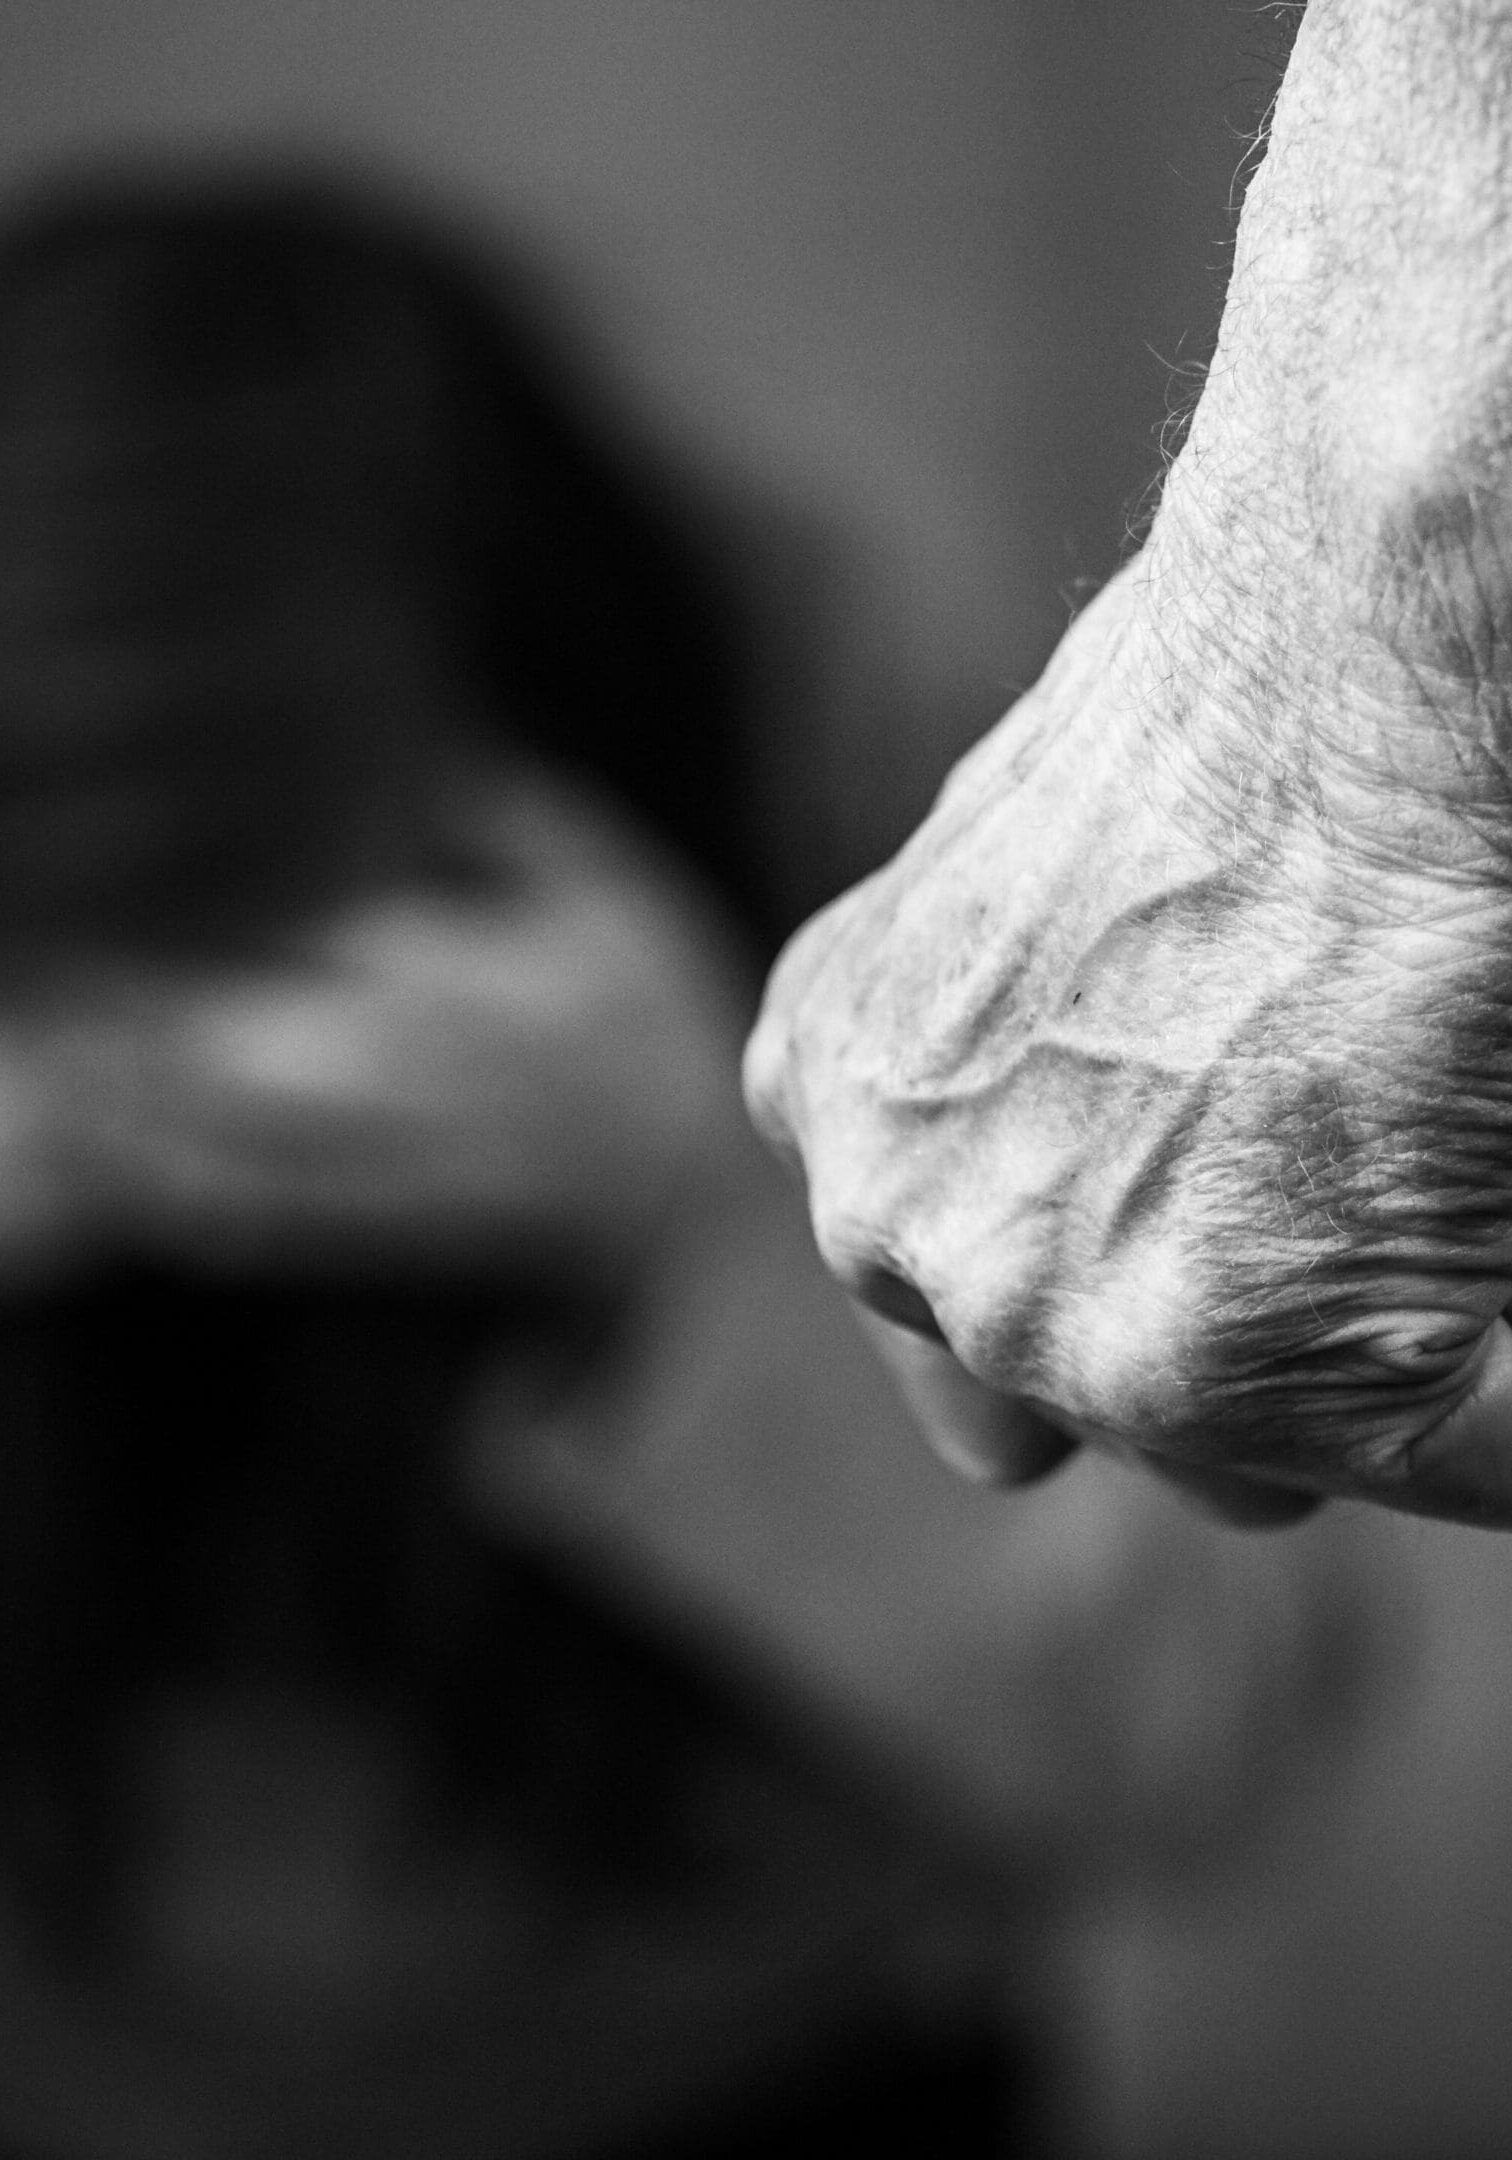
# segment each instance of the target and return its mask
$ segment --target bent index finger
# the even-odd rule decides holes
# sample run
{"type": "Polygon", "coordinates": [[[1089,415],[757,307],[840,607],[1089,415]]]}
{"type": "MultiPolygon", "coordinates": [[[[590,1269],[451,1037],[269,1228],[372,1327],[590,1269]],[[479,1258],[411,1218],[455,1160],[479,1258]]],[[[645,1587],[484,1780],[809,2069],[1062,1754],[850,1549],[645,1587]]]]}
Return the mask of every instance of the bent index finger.
{"type": "Polygon", "coordinates": [[[977,1482],[1011,1486],[1031,1482],[1057,1466],[1078,1444],[1024,1405],[987,1387],[959,1363],[945,1344],[858,1306],[859,1318],[893,1376],[930,1446],[950,1467],[977,1482]]]}

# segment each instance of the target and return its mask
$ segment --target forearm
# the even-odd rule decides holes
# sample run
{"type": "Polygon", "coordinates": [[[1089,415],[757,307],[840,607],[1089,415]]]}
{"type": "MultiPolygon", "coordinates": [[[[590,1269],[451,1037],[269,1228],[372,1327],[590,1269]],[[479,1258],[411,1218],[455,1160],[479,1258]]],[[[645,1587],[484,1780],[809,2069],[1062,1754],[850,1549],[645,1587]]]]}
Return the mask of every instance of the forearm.
{"type": "MultiPolygon", "coordinates": [[[[1226,587],[1250,580],[1274,588],[1277,569],[1293,571],[1293,604],[1311,614],[1404,598],[1401,565],[1427,552],[1469,605],[1482,596],[1451,557],[1492,545],[1512,448],[1512,6],[1505,0],[1311,0],[1275,108],[1268,146],[1247,198],[1219,344],[1187,445],[1168,481],[1165,527],[1222,560],[1226,587]]],[[[1307,619],[1281,626],[1310,643],[1307,619]]],[[[1403,623],[1404,642],[1430,625],[1403,623]]]]}

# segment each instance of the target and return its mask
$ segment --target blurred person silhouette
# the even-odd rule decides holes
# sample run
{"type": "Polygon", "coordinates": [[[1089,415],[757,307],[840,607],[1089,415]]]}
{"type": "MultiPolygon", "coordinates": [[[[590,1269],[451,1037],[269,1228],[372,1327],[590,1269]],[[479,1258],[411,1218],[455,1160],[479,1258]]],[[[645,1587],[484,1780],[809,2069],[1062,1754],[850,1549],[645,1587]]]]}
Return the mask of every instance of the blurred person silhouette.
{"type": "MultiPolygon", "coordinates": [[[[641,1459],[689,1421],[802,1428],[787,1309],[761,1311],[774,1199],[735,1090],[736,1051],[775,922],[750,850],[750,612],[717,530],[614,432],[549,335],[526,274],[494,279],[408,207],[325,174],[199,168],[96,171],[38,193],[0,235],[0,1546],[0,2151],[59,2159],[805,2152],[860,2135],[878,2150],[992,2150],[1006,2089],[969,1866],[870,1783],[720,1609],[654,1612],[513,1510],[511,1451],[562,1434],[641,1459]]],[[[818,1357],[856,1364],[847,1321],[821,1291],[818,1357]]]]}

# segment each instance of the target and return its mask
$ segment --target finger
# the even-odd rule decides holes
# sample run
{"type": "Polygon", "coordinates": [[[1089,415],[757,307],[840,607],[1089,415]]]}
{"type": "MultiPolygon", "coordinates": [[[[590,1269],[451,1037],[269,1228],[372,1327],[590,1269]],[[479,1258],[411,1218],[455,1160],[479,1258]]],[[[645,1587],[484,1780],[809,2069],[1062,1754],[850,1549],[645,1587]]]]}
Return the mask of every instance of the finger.
{"type": "Polygon", "coordinates": [[[1194,1502],[1202,1512],[1238,1527],[1256,1529],[1285,1527],[1305,1519],[1321,1505],[1323,1496],[1265,1482],[1238,1472],[1210,1468],[1144,1453],[1141,1458],[1147,1467],[1194,1502]]]}
{"type": "Polygon", "coordinates": [[[1373,1485],[1368,1496],[1423,1514],[1491,1526],[1512,1527],[1512,1327],[1500,1316],[1488,1328],[1474,1386],[1459,1405],[1408,1449],[1400,1483],[1383,1488],[1373,1485]]]}
{"type": "Polygon", "coordinates": [[[942,1342],[860,1307],[858,1314],[935,1452],[954,1469],[976,1482],[1015,1485],[1038,1479],[1063,1461],[1078,1445],[1024,1405],[991,1390],[964,1369],[942,1342]]]}

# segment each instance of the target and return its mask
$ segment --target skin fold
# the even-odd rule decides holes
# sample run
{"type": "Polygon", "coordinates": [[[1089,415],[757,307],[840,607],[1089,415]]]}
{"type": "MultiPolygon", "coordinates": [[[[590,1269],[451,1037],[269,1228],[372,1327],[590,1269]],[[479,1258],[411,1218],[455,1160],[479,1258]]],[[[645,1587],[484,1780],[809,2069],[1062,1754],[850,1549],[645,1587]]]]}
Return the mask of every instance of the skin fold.
{"type": "Polygon", "coordinates": [[[777,966],[746,1066],[757,1123],[805,1173],[820,1249],[848,1288],[883,1318],[910,1393],[947,1453],[1004,1478],[1032,1474],[1082,1440],[1146,1461],[1233,1514],[1284,1520],[1322,1494],[1354,1495],[1467,1521],[1512,1522],[1512,1179],[1505,1135],[1512,1084],[1512,834],[1507,427],[1512,374],[1512,9],[1480,0],[1315,0],[1303,20],[1244,213],[1216,359],[1143,549],[1073,625],[1040,682],[954,772],[929,818],[896,859],[801,931],[777,966]]]}

